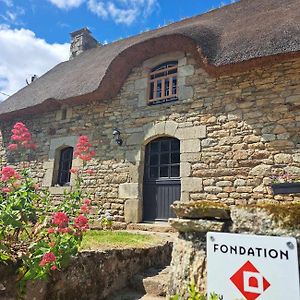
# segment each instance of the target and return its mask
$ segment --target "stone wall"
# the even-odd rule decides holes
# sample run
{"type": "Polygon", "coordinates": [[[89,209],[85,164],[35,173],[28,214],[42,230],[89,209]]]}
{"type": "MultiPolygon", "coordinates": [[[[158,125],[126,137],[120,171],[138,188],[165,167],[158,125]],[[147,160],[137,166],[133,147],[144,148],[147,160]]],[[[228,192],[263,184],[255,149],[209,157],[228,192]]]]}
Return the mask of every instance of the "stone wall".
{"type": "MultiPolygon", "coordinates": [[[[66,299],[85,299],[94,300],[103,299],[112,293],[127,286],[134,275],[144,271],[149,268],[160,268],[169,264],[171,256],[172,244],[168,242],[165,242],[160,245],[154,247],[127,249],[117,249],[102,251],[88,251],[79,253],[77,257],[72,260],[69,266],[63,271],[57,271],[52,274],[47,282],[45,281],[29,283],[25,299],[47,300],[66,299]]],[[[0,265],[0,299],[5,300],[17,299],[16,295],[15,276],[15,266],[6,266],[0,265]]]]}
{"type": "MultiPolygon", "coordinates": [[[[137,222],[142,220],[142,189],[144,162],[144,148],[149,141],[162,136],[174,136],[181,140],[181,201],[201,199],[220,201],[230,204],[243,204],[271,200],[276,202],[299,200],[300,196],[286,195],[273,195],[270,189],[270,175],[285,171],[300,176],[300,137],[299,133],[300,121],[300,59],[293,59],[241,73],[237,73],[217,78],[209,76],[203,69],[198,66],[190,55],[176,52],[150,59],[141,66],[133,69],[116,98],[71,107],[67,106],[66,118],[62,119],[62,111],[56,111],[22,120],[30,129],[39,147],[37,154],[32,159],[32,169],[41,184],[50,187],[53,174],[54,157],[51,157],[51,145],[68,145],[68,136],[77,137],[81,134],[88,135],[96,151],[96,158],[87,166],[95,170],[95,174],[87,179],[87,191],[92,193],[95,215],[101,207],[110,211],[117,221],[137,222]],[[149,68],[169,58],[178,58],[178,71],[179,101],[151,106],[147,106],[147,81],[149,68]],[[111,133],[116,126],[120,130],[124,143],[121,147],[116,144],[111,133]]],[[[11,128],[16,120],[1,124],[5,146],[8,142],[11,128]]],[[[63,189],[55,186],[50,190],[57,200],[61,197],[63,189]]],[[[11,157],[9,163],[14,163],[11,157]]]]}
{"type": "MultiPolygon", "coordinates": [[[[178,217],[170,220],[171,225],[178,230],[179,234],[177,239],[174,242],[170,272],[170,278],[168,291],[169,295],[180,294],[185,300],[187,297],[187,287],[193,279],[198,289],[205,293],[207,285],[207,273],[206,232],[216,232],[241,233],[260,235],[292,237],[296,238],[298,245],[298,249],[300,249],[300,203],[278,205],[270,203],[261,205],[233,206],[222,205],[217,205],[212,202],[194,201],[187,203],[177,203],[174,206],[178,217]]],[[[300,270],[300,253],[298,250],[299,264],[299,272],[300,270]]]]}

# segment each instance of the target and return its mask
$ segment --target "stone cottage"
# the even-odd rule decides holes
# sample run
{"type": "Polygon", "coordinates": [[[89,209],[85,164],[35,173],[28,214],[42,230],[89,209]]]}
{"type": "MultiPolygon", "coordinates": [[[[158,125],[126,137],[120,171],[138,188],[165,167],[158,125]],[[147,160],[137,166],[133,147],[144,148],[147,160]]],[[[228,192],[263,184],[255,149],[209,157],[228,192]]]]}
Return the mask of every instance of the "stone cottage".
{"type": "Polygon", "coordinates": [[[110,211],[116,221],[134,222],[164,220],[173,215],[169,205],[176,200],[186,201],[199,200],[221,201],[228,204],[247,204],[270,200],[275,202],[300,200],[300,195],[274,195],[270,187],[270,176],[284,172],[300,176],[300,9],[299,0],[242,0],[234,4],[151,31],[105,45],[98,43],[86,28],[72,33],[71,55],[70,60],[59,64],[42,76],[0,104],[0,122],[3,141],[2,163],[17,164],[17,160],[5,153],[5,148],[9,142],[11,128],[16,121],[23,121],[33,134],[33,138],[39,146],[30,164],[34,176],[58,199],[62,196],[63,190],[72,188],[72,175],[66,175],[69,168],[79,163],[72,155],[78,136],[88,134],[97,156],[88,165],[96,172],[88,178],[87,190],[92,194],[95,215],[100,208],[110,211]]]}

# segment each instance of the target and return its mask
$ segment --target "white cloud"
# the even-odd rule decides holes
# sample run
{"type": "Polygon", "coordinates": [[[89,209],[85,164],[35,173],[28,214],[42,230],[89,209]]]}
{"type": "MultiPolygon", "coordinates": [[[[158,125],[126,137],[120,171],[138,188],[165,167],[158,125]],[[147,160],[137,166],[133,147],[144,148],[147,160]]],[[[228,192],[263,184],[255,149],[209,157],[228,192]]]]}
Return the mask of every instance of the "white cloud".
{"type": "Polygon", "coordinates": [[[85,0],[47,0],[56,6],[61,9],[67,9],[79,7],[84,1],[85,0]]]}
{"type": "Polygon", "coordinates": [[[4,3],[6,6],[11,7],[13,6],[13,1],[11,0],[0,0],[0,2],[4,3]]]}
{"type": "Polygon", "coordinates": [[[122,0],[106,1],[92,0],[88,0],[87,5],[89,10],[100,17],[104,19],[111,18],[115,23],[120,24],[124,24],[129,25],[133,23],[139,17],[147,17],[153,12],[154,8],[159,6],[157,0],[122,0]]]}
{"type": "MultiPolygon", "coordinates": [[[[11,95],[26,85],[25,80],[29,78],[35,74],[40,76],[47,71],[60,62],[67,60],[69,55],[69,44],[49,44],[44,40],[36,37],[34,32],[23,28],[21,29],[12,29],[6,25],[0,25],[0,47],[1,51],[0,62],[0,92],[11,95]]],[[[7,97],[0,93],[0,101],[4,100],[7,97]]]]}
{"type": "Polygon", "coordinates": [[[19,23],[18,21],[18,17],[25,14],[25,10],[23,8],[19,7],[16,7],[12,9],[14,10],[6,10],[6,12],[5,13],[0,15],[0,16],[3,20],[9,24],[15,24],[15,25],[19,23]]]}
{"type": "Polygon", "coordinates": [[[88,5],[88,9],[100,17],[105,18],[108,16],[108,12],[106,8],[104,3],[101,0],[100,2],[96,0],[89,0],[87,4],[88,5]]]}
{"type": "Polygon", "coordinates": [[[138,17],[146,17],[150,15],[153,11],[155,7],[159,7],[158,0],[47,0],[54,5],[61,9],[69,9],[79,7],[82,3],[86,2],[87,7],[90,11],[98,16],[103,19],[112,19],[115,23],[120,24],[124,24],[129,25],[133,23],[138,17]]]}
{"type": "Polygon", "coordinates": [[[4,12],[4,10],[3,9],[1,13],[0,11],[0,20],[2,19],[4,22],[8,24],[19,25],[22,23],[20,22],[19,21],[19,17],[25,14],[25,10],[23,7],[14,5],[13,1],[9,0],[0,0],[0,4],[1,2],[3,3],[7,6],[4,12]]]}
{"type": "Polygon", "coordinates": [[[114,3],[110,2],[109,2],[107,6],[107,10],[112,18],[116,23],[121,23],[129,25],[134,22],[134,21],[137,17],[139,14],[139,7],[137,6],[133,6],[132,8],[128,7],[124,9],[118,8],[114,3]]]}

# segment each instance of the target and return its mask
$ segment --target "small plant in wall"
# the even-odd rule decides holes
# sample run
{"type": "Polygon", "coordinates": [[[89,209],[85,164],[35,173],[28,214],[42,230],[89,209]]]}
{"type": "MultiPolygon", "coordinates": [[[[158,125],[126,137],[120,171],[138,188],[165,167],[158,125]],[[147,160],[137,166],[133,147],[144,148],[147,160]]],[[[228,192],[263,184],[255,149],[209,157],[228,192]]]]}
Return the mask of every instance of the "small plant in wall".
{"type": "Polygon", "coordinates": [[[273,191],[274,194],[291,194],[300,193],[300,181],[299,176],[291,175],[285,172],[279,173],[281,174],[271,176],[271,187],[273,191]]]}
{"type": "Polygon", "coordinates": [[[104,214],[101,214],[101,212],[99,212],[100,214],[100,218],[99,218],[102,229],[107,230],[111,230],[113,225],[113,219],[111,215],[107,210],[104,214]]]}
{"type": "Polygon", "coordinates": [[[83,170],[77,169],[76,174],[76,183],[74,189],[64,195],[64,199],[59,205],[51,206],[49,194],[45,191],[41,190],[30,174],[28,161],[26,161],[31,151],[35,151],[37,147],[32,141],[31,133],[23,123],[19,122],[14,125],[11,138],[12,143],[8,146],[8,150],[17,154],[22,160],[22,165],[17,169],[10,166],[4,166],[1,171],[0,184],[0,263],[14,263],[18,268],[18,280],[20,287],[20,298],[26,287],[26,283],[30,280],[45,279],[50,273],[63,268],[68,264],[72,256],[76,254],[81,243],[84,232],[89,228],[88,218],[91,201],[82,191],[80,187],[83,182],[83,174],[86,162],[92,158],[94,154],[90,149],[90,145],[87,137],[81,135],[76,148],[75,155],[83,161],[83,170]]]}
{"type": "MultiPolygon", "coordinates": [[[[213,293],[208,296],[200,293],[193,280],[192,280],[188,286],[187,288],[188,290],[188,296],[187,300],[223,300],[223,296],[219,295],[218,295],[215,293],[213,293]]],[[[183,298],[178,295],[175,295],[170,297],[170,300],[182,300],[185,298],[183,298]]]]}

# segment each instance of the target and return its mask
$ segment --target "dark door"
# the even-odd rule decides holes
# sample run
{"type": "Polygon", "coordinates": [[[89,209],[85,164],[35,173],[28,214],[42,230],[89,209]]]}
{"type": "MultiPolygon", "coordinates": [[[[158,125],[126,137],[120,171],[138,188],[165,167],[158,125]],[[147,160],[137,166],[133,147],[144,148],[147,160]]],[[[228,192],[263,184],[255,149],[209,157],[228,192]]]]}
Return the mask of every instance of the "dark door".
{"type": "Polygon", "coordinates": [[[176,200],[180,200],[181,185],[180,180],[180,140],[173,138],[160,138],[151,142],[146,146],[145,157],[144,183],[143,196],[143,218],[145,221],[160,220],[166,220],[171,217],[174,217],[174,213],[171,210],[170,205],[176,200]]]}

